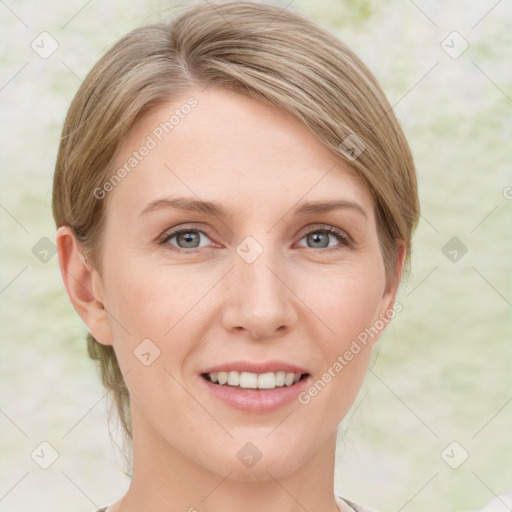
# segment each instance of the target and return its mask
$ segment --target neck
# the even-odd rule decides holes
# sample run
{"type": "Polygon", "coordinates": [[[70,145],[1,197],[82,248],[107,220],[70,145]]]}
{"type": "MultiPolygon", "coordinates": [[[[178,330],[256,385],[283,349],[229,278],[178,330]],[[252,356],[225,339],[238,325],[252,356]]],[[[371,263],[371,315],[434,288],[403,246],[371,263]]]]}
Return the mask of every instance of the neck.
{"type": "Polygon", "coordinates": [[[198,512],[259,512],[263,509],[267,512],[337,512],[341,509],[336,503],[334,492],[334,461],[337,432],[333,432],[318,452],[304,464],[286,474],[273,474],[272,469],[261,470],[250,480],[246,477],[237,480],[234,471],[221,471],[217,473],[200,460],[194,461],[187,457],[159,435],[136,408],[132,406],[133,456],[133,469],[130,487],[123,498],[109,507],[109,512],[173,512],[177,511],[198,512]]]}

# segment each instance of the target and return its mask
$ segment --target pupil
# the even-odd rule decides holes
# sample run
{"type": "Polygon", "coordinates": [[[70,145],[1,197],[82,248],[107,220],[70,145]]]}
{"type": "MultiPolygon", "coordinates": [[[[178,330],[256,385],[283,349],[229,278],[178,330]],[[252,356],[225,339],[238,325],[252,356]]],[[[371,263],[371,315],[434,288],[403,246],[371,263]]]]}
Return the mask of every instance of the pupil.
{"type": "Polygon", "coordinates": [[[183,243],[185,248],[193,248],[198,247],[199,242],[199,238],[198,233],[186,232],[178,235],[178,243],[183,243]]]}
{"type": "Polygon", "coordinates": [[[315,247],[327,247],[329,242],[328,235],[325,233],[318,234],[320,233],[314,233],[309,235],[311,238],[309,239],[315,243],[321,243],[315,247]]]}
{"type": "MultiPolygon", "coordinates": [[[[186,232],[178,235],[177,239],[179,244],[183,244],[184,247],[189,248],[193,248],[198,247],[199,241],[199,233],[191,232],[186,232]]],[[[308,235],[308,242],[312,242],[315,247],[319,247],[323,248],[328,246],[329,242],[329,237],[327,233],[317,232],[308,235]]]]}

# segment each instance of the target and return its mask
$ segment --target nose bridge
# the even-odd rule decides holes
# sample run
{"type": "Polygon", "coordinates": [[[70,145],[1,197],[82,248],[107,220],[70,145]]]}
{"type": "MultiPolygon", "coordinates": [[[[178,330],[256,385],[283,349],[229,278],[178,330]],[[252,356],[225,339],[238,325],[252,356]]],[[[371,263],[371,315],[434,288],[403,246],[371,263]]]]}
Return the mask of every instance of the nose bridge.
{"type": "Polygon", "coordinates": [[[228,329],[245,329],[252,332],[254,337],[265,337],[274,335],[278,330],[284,331],[295,322],[296,316],[292,299],[293,295],[285,285],[286,277],[285,267],[280,260],[278,250],[271,245],[270,236],[265,244],[258,241],[252,237],[248,237],[237,246],[234,257],[234,265],[229,286],[230,290],[226,298],[224,321],[228,329]]]}

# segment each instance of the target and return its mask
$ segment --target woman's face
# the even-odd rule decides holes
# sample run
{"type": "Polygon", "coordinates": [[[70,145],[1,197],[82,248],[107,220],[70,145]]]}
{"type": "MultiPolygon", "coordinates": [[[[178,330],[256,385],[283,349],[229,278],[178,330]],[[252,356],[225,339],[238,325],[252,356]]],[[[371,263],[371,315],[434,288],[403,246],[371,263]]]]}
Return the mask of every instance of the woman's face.
{"type": "Polygon", "coordinates": [[[283,477],[301,467],[320,452],[331,458],[337,427],[352,404],[362,382],[378,328],[384,324],[378,318],[393,307],[394,291],[387,288],[371,196],[366,187],[298,122],[271,107],[231,92],[212,87],[155,109],[136,125],[117,160],[116,170],[131,161],[107,195],[107,214],[101,258],[102,272],[95,275],[95,290],[110,315],[107,328],[92,333],[103,343],[113,345],[130,394],[135,444],[158,454],[180,458],[218,474],[243,481],[283,477]],[[301,380],[287,387],[294,378],[281,373],[301,374],[301,380]],[[228,384],[219,385],[225,370],[228,384]]]}

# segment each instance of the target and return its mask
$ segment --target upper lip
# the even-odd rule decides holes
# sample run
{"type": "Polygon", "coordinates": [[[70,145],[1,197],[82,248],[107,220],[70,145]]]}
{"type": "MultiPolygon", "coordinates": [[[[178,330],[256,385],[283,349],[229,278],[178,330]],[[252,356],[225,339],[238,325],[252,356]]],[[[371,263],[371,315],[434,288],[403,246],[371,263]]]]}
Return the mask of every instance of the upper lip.
{"type": "Polygon", "coordinates": [[[271,372],[284,371],[288,373],[304,374],[309,372],[305,369],[287,362],[277,361],[269,361],[257,363],[246,361],[232,361],[234,362],[221,363],[203,370],[201,373],[207,373],[235,371],[261,374],[271,372]]]}

